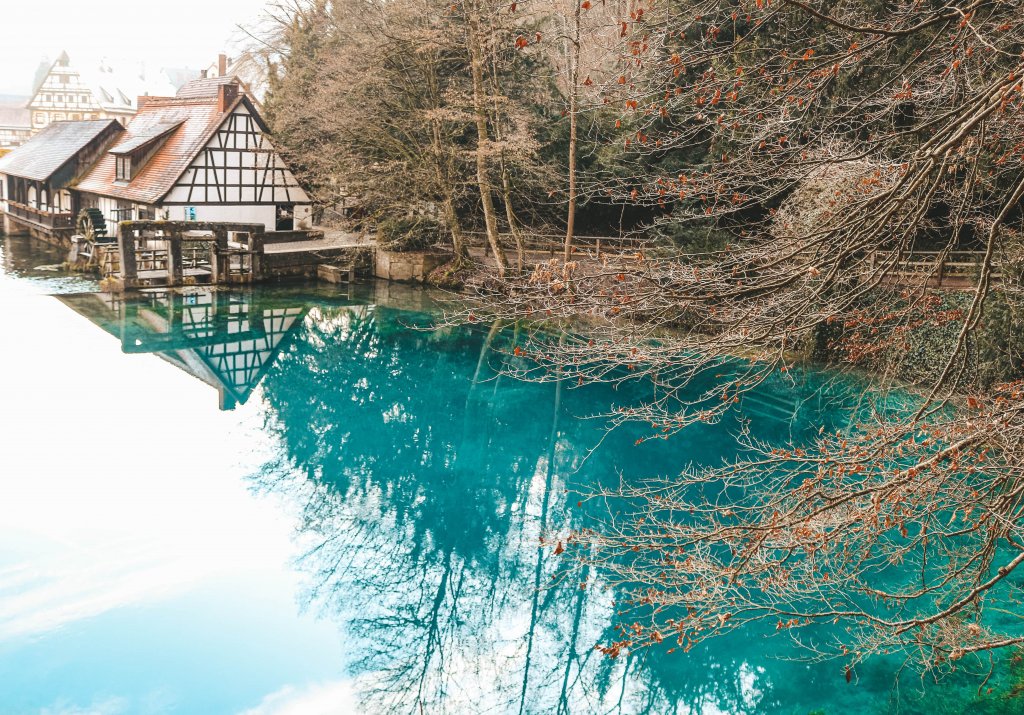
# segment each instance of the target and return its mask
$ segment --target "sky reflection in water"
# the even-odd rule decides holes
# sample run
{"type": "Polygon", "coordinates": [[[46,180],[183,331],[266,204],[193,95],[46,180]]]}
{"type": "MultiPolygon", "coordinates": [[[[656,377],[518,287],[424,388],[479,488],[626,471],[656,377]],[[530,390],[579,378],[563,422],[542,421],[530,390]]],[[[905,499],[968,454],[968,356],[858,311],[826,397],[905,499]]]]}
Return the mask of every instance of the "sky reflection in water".
{"type": "MultiPolygon", "coordinates": [[[[618,592],[601,588],[601,574],[582,573],[551,579],[562,563],[538,543],[539,535],[595,523],[596,507],[576,508],[574,488],[678,471],[685,462],[711,462],[734,454],[736,421],[694,429],[671,440],[633,446],[639,431],[624,428],[604,439],[603,422],[586,417],[645,398],[644,384],[579,389],[514,382],[494,372],[509,337],[487,344],[484,330],[420,331],[407,326],[426,320],[424,293],[377,285],[350,295],[313,287],[150,295],[126,302],[96,293],[90,281],[36,268],[60,260],[17,239],[7,239],[0,278],[2,442],[0,461],[0,713],[416,713],[517,713],[781,713],[885,711],[892,667],[883,660],[862,669],[856,686],[845,685],[840,664],[808,665],[778,659],[793,654],[787,640],[757,633],[727,638],[684,654],[648,651],[609,661],[592,648],[612,638],[618,592]]],[[[754,430],[770,438],[828,425],[839,416],[812,375],[804,385],[771,384],[748,406],[754,430]]]]}

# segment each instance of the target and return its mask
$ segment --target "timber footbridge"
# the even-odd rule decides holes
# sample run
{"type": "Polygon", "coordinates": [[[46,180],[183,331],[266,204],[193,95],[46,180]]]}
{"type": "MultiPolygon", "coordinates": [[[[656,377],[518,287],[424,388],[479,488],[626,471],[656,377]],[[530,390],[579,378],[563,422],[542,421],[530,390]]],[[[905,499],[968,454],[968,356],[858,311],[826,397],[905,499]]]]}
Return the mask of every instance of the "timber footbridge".
{"type": "Polygon", "coordinates": [[[349,279],[355,274],[373,273],[373,244],[357,234],[315,230],[305,231],[267,232],[262,224],[183,221],[126,221],[119,224],[117,237],[83,234],[72,236],[69,263],[98,271],[106,290],[119,291],[156,287],[172,287],[192,285],[241,285],[288,277],[314,277],[325,272],[344,275],[349,279]]]}

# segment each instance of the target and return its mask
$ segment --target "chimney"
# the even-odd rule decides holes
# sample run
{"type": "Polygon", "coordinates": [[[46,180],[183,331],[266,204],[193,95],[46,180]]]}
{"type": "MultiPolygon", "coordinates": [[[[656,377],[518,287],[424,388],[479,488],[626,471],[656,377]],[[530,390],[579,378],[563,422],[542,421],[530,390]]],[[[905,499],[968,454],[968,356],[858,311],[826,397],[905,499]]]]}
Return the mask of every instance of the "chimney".
{"type": "Polygon", "coordinates": [[[239,87],[235,82],[232,82],[219,85],[218,90],[218,103],[217,107],[219,113],[224,113],[234,102],[238,98],[239,87]]]}
{"type": "Polygon", "coordinates": [[[227,72],[227,65],[228,59],[226,54],[222,53],[218,55],[218,76],[221,77],[225,76],[227,72]]]}

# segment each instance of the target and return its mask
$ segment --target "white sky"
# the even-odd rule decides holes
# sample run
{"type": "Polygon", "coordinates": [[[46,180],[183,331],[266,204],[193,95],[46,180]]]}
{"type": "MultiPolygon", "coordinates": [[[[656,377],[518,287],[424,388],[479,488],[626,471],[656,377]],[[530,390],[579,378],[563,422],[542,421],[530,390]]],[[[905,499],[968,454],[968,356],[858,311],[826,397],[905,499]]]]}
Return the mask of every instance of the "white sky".
{"type": "Polygon", "coordinates": [[[54,0],[44,3],[21,0],[0,0],[0,94],[30,94],[36,68],[43,59],[53,61],[65,49],[75,66],[77,57],[90,58],[110,57],[145,62],[147,69],[157,70],[162,67],[187,67],[198,69],[212,64],[221,50],[231,55],[237,41],[244,38],[236,25],[253,26],[265,4],[265,0],[120,0],[54,0]]]}

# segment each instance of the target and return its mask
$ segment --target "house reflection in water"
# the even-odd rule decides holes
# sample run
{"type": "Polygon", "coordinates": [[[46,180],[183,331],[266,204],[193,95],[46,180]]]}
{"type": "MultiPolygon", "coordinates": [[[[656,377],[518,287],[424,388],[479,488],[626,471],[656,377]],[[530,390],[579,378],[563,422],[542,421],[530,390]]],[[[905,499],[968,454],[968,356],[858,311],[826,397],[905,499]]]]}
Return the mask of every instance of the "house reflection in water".
{"type": "Polygon", "coordinates": [[[153,353],[218,390],[220,409],[228,410],[245,403],[259,384],[276,356],[286,345],[308,311],[308,304],[299,298],[289,301],[256,301],[253,290],[217,290],[209,287],[179,290],[151,290],[126,298],[115,294],[95,293],[61,296],[64,303],[120,339],[125,353],[153,353]]]}

